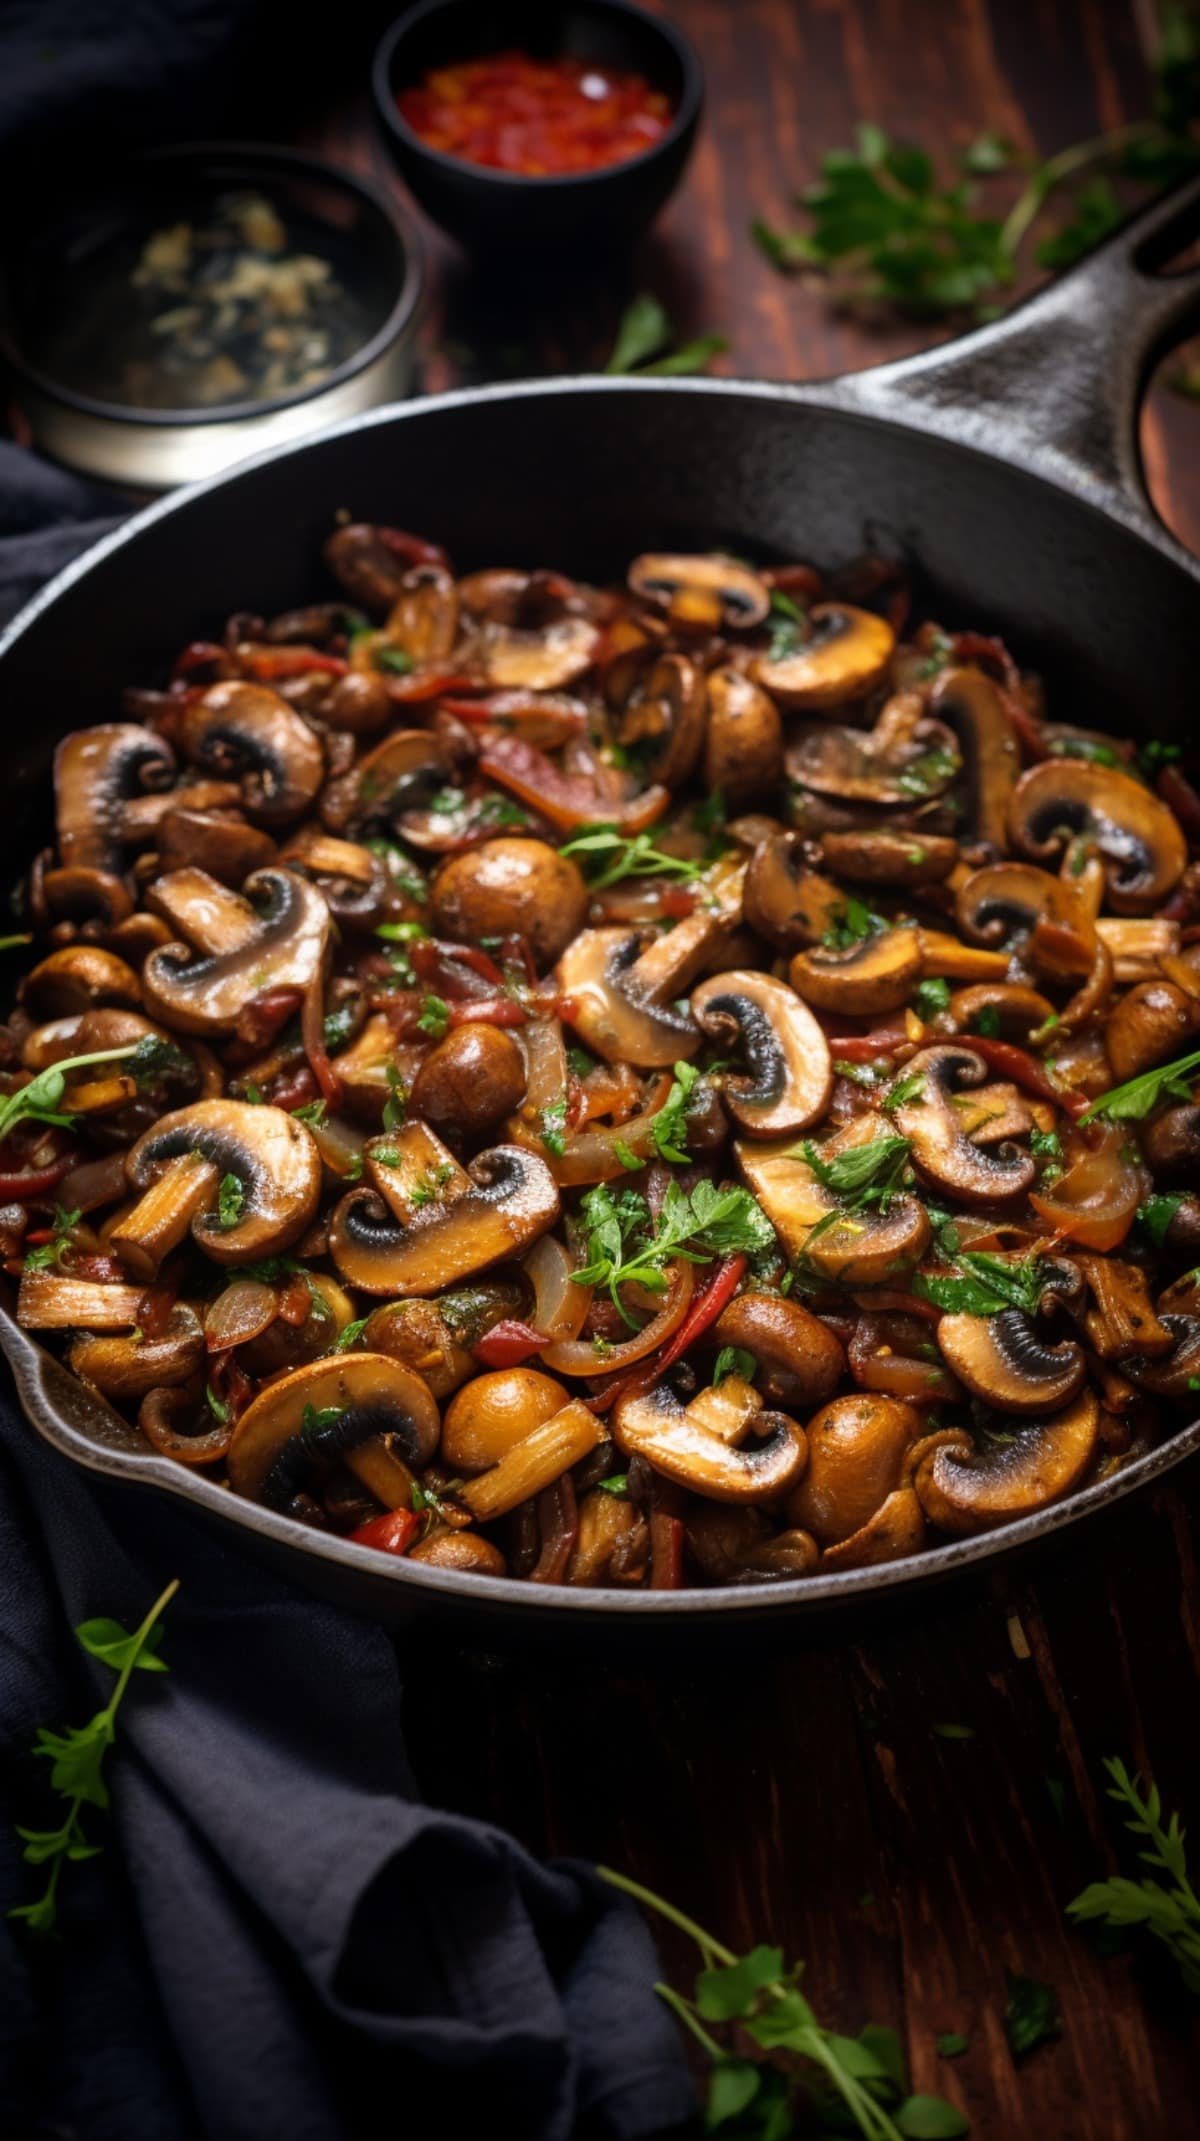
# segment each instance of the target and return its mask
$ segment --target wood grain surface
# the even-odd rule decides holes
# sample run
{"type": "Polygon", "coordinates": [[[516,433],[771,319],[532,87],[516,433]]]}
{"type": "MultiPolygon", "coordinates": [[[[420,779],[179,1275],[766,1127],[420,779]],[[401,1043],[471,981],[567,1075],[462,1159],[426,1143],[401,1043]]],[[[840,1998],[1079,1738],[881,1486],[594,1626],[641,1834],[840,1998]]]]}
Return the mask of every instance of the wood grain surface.
{"type": "MultiPolygon", "coordinates": [[[[1160,1959],[1137,1947],[1106,1957],[1064,1918],[1063,1904],[1091,1878],[1134,1861],[1103,1790],[1102,1757],[1116,1752],[1157,1779],[1166,1801],[1200,1824],[1196,1775],[1200,1634],[1195,1525],[1200,1475],[1192,1471],[996,1578],[854,1626],[800,1623],[786,1648],[698,1654],[687,1665],[420,1653],[408,1658],[411,1747],[426,1791],[449,1804],[504,1822],[539,1852],[592,1856],[634,1873],[739,1947],[770,1938],[807,1961],[806,1990],[829,2023],[852,2032],[871,2019],[905,2031],[915,2088],[947,2095],[969,2112],[976,2141],[1181,2141],[1200,2132],[1196,2011],[1160,1959]],[[1062,2007],[1062,2036],[1016,2066],[1004,2036],[1005,1966],[1051,1983],[1062,2007]],[[953,2029],[971,2040],[960,2060],[938,2060],[934,2038],[953,2029]]],[[[1146,111],[1149,8],[1105,0],[676,0],[670,11],[698,44],[709,82],[705,124],[687,181],[633,261],[602,276],[521,284],[473,271],[437,232],[429,232],[431,294],[420,345],[424,387],[594,364],[607,348],[620,307],[636,289],[654,289],[684,332],[720,327],[733,345],[720,370],[799,379],[862,366],[930,339],[909,325],[837,318],[818,289],[777,277],[747,240],[752,216],[786,221],[791,199],[862,118],[948,154],[988,126],[1041,154],[1146,111]]],[[[1185,540],[1200,549],[1200,409],[1158,389],[1144,416],[1145,461],[1160,510],[1185,540]]],[[[327,150],[395,185],[362,97],[310,134],[327,150]]],[[[663,1948],[678,1983],[695,1964],[671,1939],[663,1948]]]]}

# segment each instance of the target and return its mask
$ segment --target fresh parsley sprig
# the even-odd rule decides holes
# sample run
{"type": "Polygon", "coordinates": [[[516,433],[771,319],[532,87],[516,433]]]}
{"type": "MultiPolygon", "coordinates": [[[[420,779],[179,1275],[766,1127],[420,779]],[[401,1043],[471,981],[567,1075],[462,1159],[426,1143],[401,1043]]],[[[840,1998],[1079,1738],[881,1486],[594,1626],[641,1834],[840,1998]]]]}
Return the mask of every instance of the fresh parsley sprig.
{"type": "Polygon", "coordinates": [[[684,880],[693,880],[703,875],[703,865],[658,850],[649,831],[625,837],[614,824],[598,823],[584,825],[559,851],[565,856],[579,857],[591,891],[600,891],[631,877],[668,876],[684,880]]]}
{"type": "Polygon", "coordinates": [[[65,1815],[59,1827],[41,1830],[17,1827],[27,1864],[49,1868],[44,1889],[34,1901],[13,1907],[7,1916],[25,1922],[33,1933],[49,1934],[56,1926],[59,1887],[64,1866],[95,1856],[101,1847],[90,1840],[81,1819],[87,1806],[107,1811],[110,1796],[103,1772],[107,1755],[115,1739],[116,1718],[134,1670],[162,1672],[168,1668],[157,1654],[162,1635],[161,1616],[180,1586],[177,1578],[164,1589],[136,1630],[130,1633],[112,1618],[98,1618],[82,1623],[73,1631],[82,1648],[118,1674],[109,1702],[84,1725],[57,1732],[41,1727],[36,1736],[33,1753],[51,1761],[51,1787],[65,1805],[65,1815]]]}
{"type": "Polygon", "coordinates": [[[660,1982],[655,1989],[711,2061],[706,2123],[709,2132],[726,2129],[740,2141],[784,2141],[794,2131],[793,2108],[801,2103],[819,2119],[821,2131],[854,2132],[869,2141],[947,2141],[970,2131],[965,2116],[942,2098],[911,2094],[898,2033],[870,2024],[852,2039],[825,2029],[798,1988],[803,1964],[786,1966],[781,1948],[759,1945],[740,1958],[668,1902],[626,1876],[600,1866],[601,1877],[646,1908],[666,1918],[694,1942],[702,1959],[691,1999],[660,1982]],[[714,2030],[737,2027],[767,2058],[745,2058],[714,2035],[714,2030]]]}
{"type": "Polygon", "coordinates": [[[61,1109],[68,1073],[97,1064],[128,1059],[138,1054],[141,1043],[132,1043],[115,1049],[93,1052],[61,1060],[38,1073],[28,1084],[0,1099],[0,1141],[6,1138],[23,1121],[37,1121],[56,1126],[69,1126],[76,1118],[61,1109]]]}
{"type": "Polygon", "coordinates": [[[668,1184],[656,1223],[644,1197],[632,1190],[614,1192],[605,1184],[596,1185],[582,1200],[581,1213],[586,1242],[587,1263],[572,1275],[573,1283],[606,1287],[615,1306],[630,1328],[637,1325],[620,1298],[620,1288],[634,1282],[656,1293],[667,1288],[666,1264],[679,1259],[699,1264],[736,1253],[760,1254],[775,1244],[774,1229],[752,1195],[743,1188],[720,1188],[705,1179],[686,1195],[673,1178],[668,1184]]]}
{"type": "Polygon", "coordinates": [[[1017,276],[1024,246],[1052,200],[1069,194],[1069,212],[1034,248],[1038,265],[1055,271],[1070,265],[1116,228],[1125,210],[1110,177],[1115,173],[1150,186],[1166,186],[1196,168],[1200,151],[1190,131],[1200,104],[1200,24],[1192,7],[1173,5],[1165,9],[1157,58],[1154,116],[1070,145],[1043,161],[1020,157],[1001,136],[983,134],[961,154],[959,172],[947,184],[924,149],[890,139],[876,124],[859,126],[855,149],[834,151],[823,160],[820,182],[800,197],[810,221],[805,231],[779,230],[760,220],[752,226],[752,237],[771,265],[781,272],[822,271],[840,305],[890,305],[927,318],[966,311],[987,318],[1006,300],[1017,276]],[[1004,219],[982,211],[977,181],[1018,169],[1024,173],[1024,188],[1004,219]]]}
{"type": "Polygon", "coordinates": [[[641,293],[632,300],[620,318],[614,344],[603,369],[608,373],[670,376],[702,372],[712,357],[730,347],[726,336],[711,331],[672,349],[676,331],[662,303],[650,293],[641,293]]]}
{"type": "Polygon", "coordinates": [[[1080,1126],[1100,1117],[1110,1120],[1143,1120],[1164,1098],[1171,1097],[1191,1101],[1192,1087],[1200,1073],[1200,1050],[1188,1055],[1150,1070],[1099,1096],[1079,1118],[1080,1126]]]}
{"type": "Polygon", "coordinates": [[[1120,1876],[1088,1885],[1066,1908],[1076,1923],[1100,1921],[1111,1927],[1144,1929],[1166,1947],[1190,1992],[1200,1995],[1200,1902],[1188,1876],[1184,1833],[1176,1812],[1164,1824],[1161,1797],[1153,1782],[1146,1788],[1118,1757],[1108,1757],[1103,1765],[1112,1781],[1107,1795],[1124,1809],[1124,1825],[1144,1843],[1138,1855],[1143,1864],[1168,1877],[1166,1883],[1152,1876],[1136,1880],[1120,1876]]]}
{"type": "Polygon", "coordinates": [[[674,1078],[666,1100],[651,1122],[651,1135],[660,1157],[670,1163],[686,1166],[690,1160],[687,1145],[687,1115],[695,1087],[699,1081],[700,1073],[694,1066],[684,1061],[674,1064],[674,1078]]]}
{"type": "Polygon", "coordinates": [[[1035,1254],[1013,1262],[987,1252],[963,1250],[954,1257],[955,1269],[953,1276],[915,1273],[911,1291],[946,1312],[987,1316],[1015,1307],[1030,1315],[1037,1315],[1046,1283],[1045,1259],[1035,1254]]]}
{"type": "Polygon", "coordinates": [[[57,1268],[72,1244],[71,1236],[83,1217],[81,1208],[68,1211],[60,1204],[56,1204],[50,1240],[34,1247],[27,1252],[24,1259],[24,1271],[32,1271],[57,1268]]]}
{"type": "Polygon", "coordinates": [[[805,1162],[819,1183],[842,1202],[857,1206],[884,1202],[900,1188],[911,1147],[909,1138],[885,1135],[848,1149],[827,1161],[815,1145],[806,1140],[795,1151],[805,1162]]]}

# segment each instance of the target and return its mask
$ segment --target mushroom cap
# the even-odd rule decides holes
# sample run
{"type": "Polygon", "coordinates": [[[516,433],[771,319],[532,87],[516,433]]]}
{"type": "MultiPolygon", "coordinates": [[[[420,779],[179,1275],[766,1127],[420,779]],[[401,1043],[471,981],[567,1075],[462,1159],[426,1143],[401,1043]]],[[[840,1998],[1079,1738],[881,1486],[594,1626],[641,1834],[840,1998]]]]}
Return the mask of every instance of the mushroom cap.
{"type": "Polygon", "coordinates": [[[325,775],[324,752],[318,736],[280,695],[262,685],[227,678],[212,685],[187,707],[182,720],[182,744],[193,762],[211,773],[239,775],[243,804],[250,816],[268,826],[286,824],[303,816],[318,795],[325,775]]]}
{"type": "Polygon", "coordinates": [[[430,892],[430,918],[434,933],[477,944],[481,936],[518,933],[526,939],[540,970],[554,964],[585,923],[589,894],[578,865],[542,840],[508,836],[494,839],[444,861],[435,873],[430,892]]]}
{"type": "Polygon", "coordinates": [[[533,1367],[517,1366],[477,1375],[458,1390],[446,1409],[441,1438],[441,1458],[456,1474],[469,1475],[487,1470],[535,1429],[556,1416],[570,1401],[565,1385],[533,1367]]]}
{"type": "Polygon", "coordinates": [[[788,1491],[802,1472],[806,1458],[804,1430],[786,1414],[759,1411],[748,1415],[756,1430],[767,1430],[764,1440],[739,1449],[694,1419],[666,1382],[643,1393],[620,1399],[612,1412],[612,1431],[619,1448],[628,1456],[641,1455],[658,1473],[710,1500],[737,1504],[769,1501],[788,1491]]]}
{"type": "Polygon", "coordinates": [[[415,1468],[427,1462],[436,1445],[440,1422],[436,1404],[422,1379],[383,1354],[348,1353],[302,1366],[277,1378],[258,1393],[239,1420],[228,1453],[228,1476],[234,1493],[285,1509],[301,1488],[313,1462],[331,1462],[370,1438],[384,1434],[392,1436],[402,1460],[415,1468]],[[337,1409],[337,1420],[304,1426],[309,1407],[316,1416],[337,1409]]]}
{"type": "Polygon", "coordinates": [[[869,1016],[900,1008],[908,1000],[924,969],[919,931],[912,925],[880,930],[839,950],[821,945],[796,952],[789,967],[789,982],[799,996],[821,1009],[849,1016],[869,1016]]]}
{"type": "Polygon", "coordinates": [[[716,627],[723,623],[734,628],[750,628],[765,621],[771,601],[767,585],[751,568],[736,560],[718,553],[691,555],[648,553],[635,558],[627,572],[627,585],[636,596],[668,610],[675,621],[716,627]]]}
{"type": "Polygon", "coordinates": [[[122,807],[128,799],[147,789],[166,790],[175,776],[175,758],[167,739],[136,723],[105,723],[71,732],[59,742],[55,752],[54,775],[59,856],[63,867],[84,867],[117,874],[123,862],[122,807]]]}
{"type": "Polygon", "coordinates": [[[746,1292],[736,1295],[713,1327],[713,1338],[721,1347],[731,1346],[748,1351],[756,1361],[758,1378],[768,1399],[790,1410],[803,1409],[829,1400],[846,1371],[846,1355],[839,1338],[798,1300],[778,1294],[746,1292]]]}
{"type": "Polygon", "coordinates": [[[1083,1384],[1087,1366],[1080,1345],[1069,1339],[1050,1346],[1039,1337],[1030,1318],[1020,1309],[1010,1308],[988,1316],[955,1313],[942,1316],[937,1328],[937,1342],[943,1358],[971,1394],[1003,1413],[1034,1415],[1050,1411],[1074,1398],[1083,1384]]]}
{"type": "Polygon", "coordinates": [[[1096,843],[1105,861],[1109,903],[1121,915],[1147,912],[1162,902],[1178,881],[1187,862],[1187,842],[1173,813],[1140,782],[1118,769],[1075,758],[1053,757],[1029,768],[1018,782],[1008,806],[1011,844],[1037,862],[1059,857],[1074,835],[1096,843]]]}
{"type": "Polygon", "coordinates": [[[997,684],[981,670],[972,666],[957,666],[945,670],[928,691],[929,712],[952,730],[962,750],[969,820],[976,837],[1002,850],[1007,843],[1007,808],[1020,771],[1020,756],[1014,729],[997,684]]]}
{"type": "Polygon", "coordinates": [[[826,868],[855,883],[903,888],[943,882],[953,871],[958,860],[958,842],[952,837],[916,831],[899,831],[884,824],[877,829],[865,828],[825,832],[820,839],[821,858],[826,868]]]}
{"type": "Polygon", "coordinates": [[[627,1062],[644,1069],[672,1066],[677,1059],[693,1055],[701,1042],[691,1017],[647,1000],[636,1000],[629,990],[627,977],[642,948],[642,939],[621,926],[583,930],[567,948],[556,969],[556,989],[564,1004],[563,1016],[592,1051],[612,1063],[627,1062]]]}
{"type": "Polygon", "coordinates": [[[910,1139],[912,1160],[920,1173],[936,1187],[969,1204],[997,1202],[1024,1194],[1036,1179],[1037,1170],[1033,1155],[1005,1142],[982,1149],[966,1135],[952,1101],[956,1092],[981,1086],[990,1075],[985,1061],[966,1047],[944,1045],[920,1050],[905,1067],[904,1080],[920,1077],[922,1087],[892,1110],[897,1131],[910,1139]]]}
{"type": "Polygon", "coordinates": [[[787,707],[827,708],[862,696],[883,680],[896,645],[894,629],[877,614],[841,602],[818,604],[809,612],[811,635],[801,646],[777,660],[762,655],[752,664],[751,677],[787,707]]]}
{"type": "Polygon", "coordinates": [[[725,1078],[722,1094],[730,1114],[751,1137],[778,1138],[809,1128],[823,1114],[832,1090],[832,1065],[825,1035],[806,1005],[783,983],[763,973],[737,969],[712,977],[692,993],[691,1011],[700,1029],[724,1045],[739,1040],[752,1076],[725,1078]]]}
{"type": "Polygon", "coordinates": [[[973,943],[1002,948],[1014,935],[1030,933],[1041,918],[1071,928],[1078,918],[1074,886],[1033,864],[1005,860],[973,870],[959,885],[956,896],[957,923],[965,938],[973,943]]]}
{"type": "MultiPolygon", "coordinates": [[[[197,959],[184,944],[172,943],[150,953],[143,967],[142,985],[147,1011],[175,1030],[195,1034],[232,1033],[249,997],[268,988],[287,986],[307,989],[323,971],[332,939],[329,910],[319,891],[291,871],[272,867],[245,880],[246,899],[261,901],[254,934],[228,951],[197,959]]],[[[204,918],[197,908],[197,929],[202,931],[204,918]]]]}
{"type": "Polygon", "coordinates": [[[110,1397],[124,1401],[141,1398],[155,1388],[173,1388],[187,1381],[205,1365],[205,1332],[193,1310],[182,1303],[176,1303],[162,1331],[151,1335],[80,1332],[70,1345],[67,1356],[72,1372],[110,1397]]]}
{"type": "Polygon", "coordinates": [[[819,721],[794,729],[785,757],[789,778],[803,788],[851,803],[878,805],[913,805],[945,792],[958,774],[961,764],[955,738],[949,728],[929,718],[918,692],[901,692],[888,701],[871,731],[819,721]]]}
{"type": "Polygon", "coordinates": [[[744,916],[754,929],[779,951],[791,951],[799,946],[818,944],[845,903],[844,895],[834,881],[807,867],[805,843],[798,833],[779,831],[756,843],[748,865],[744,890],[744,916]]]}
{"type": "Polygon", "coordinates": [[[920,1415],[906,1403],[880,1394],[860,1392],[827,1403],[808,1423],[809,1465],[804,1478],[789,1498],[786,1511],[788,1524],[807,1530],[823,1546],[831,1546],[860,1532],[902,1481],[906,1453],[921,1431],[920,1415]]]}
{"type": "Polygon", "coordinates": [[[223,1098],[203,1100],[164,1116],[134,1144],[127,1156],[126,1169],[131,1185],[144,1191],[170,1160],[194,1151],[215,1166],[219,1180],[233,1174],[242,1186],[241,1211],[235,1225],[223,1229],[212,1205],[192,1221],[192,1235],[205,1253],[221,1264],[241,1264],[283,1251],[298,1239],[316,1214],[321,1188],[321,1160],[308,1127],[277,1107],[223,1098]]]}
{"type": "Polygon", "coordinates": [[[947,1446],[937,1449],[918,1466],[914,1485],[928,1520],[943,1531],[965,1536],[1003,1524],[1051,1505],[1080,1484],[1099,1447],[1099,1408],[1095,1396],[1086,1389],[1068,1406],[1045,1421],[1015,1426],[1012,1442],[993,1442],[983,1450],[966,1453],[947,1446]]]}
{"type": "Polygon", "coordinates": [[[346,1283],[367,1293],[397,1297],[429,1296],[503,1259],[518,1256],[552,1225],[560,1210],[559,1193],[549,1169],[538,1156],[515,1145],[499,1145],[478,1156],[467,1171],[469,1185],[443,1201],[431,1199],[405,1223],[395,1220],[380,1197],[367,1189],[354,1190],[336,1207],[329,1226],[329,1251],[346,1283]]]}
{"type": "Polygon", "coordinates": [[[727,808],[737,812],[754,796],[768,796],[776,792],[784,772],[782,724],[779,711],[771,697],[740,670],[725,666],[711,671],[706,679],[708,716],[704,761],[704,780],[708,791],[723,794],[727,808]]]}

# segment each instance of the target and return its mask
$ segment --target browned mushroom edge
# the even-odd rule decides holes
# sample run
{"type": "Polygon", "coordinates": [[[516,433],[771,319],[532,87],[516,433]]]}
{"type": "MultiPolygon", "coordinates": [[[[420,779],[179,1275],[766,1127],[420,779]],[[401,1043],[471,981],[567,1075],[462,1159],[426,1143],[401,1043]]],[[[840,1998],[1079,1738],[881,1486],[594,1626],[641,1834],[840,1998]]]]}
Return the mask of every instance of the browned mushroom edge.
{"type": "Polygon", "coordinates": [[[899,627],[895,567],[760,566],[718,553],[646,550],[617,585],[591,586],[547,567],[456,571],[439,545],[402,529],[347,522],[327,542],[331,597],[267,617],[249,608],[162,678],[130,684],[121,718],[66,736],[55,755],[55,839],[30,870],[0,1041],[0,1247],[21,1322],[142,1431],[162,1462],[192,1464],[288,1517],[442,1569],[619,1589],[773,1581],[875,1566],[1037,1511],[1117,1468],[1191,1415],[1200,1367],[1200,1078],[1200,912],[1185,764],[1159,787],[1087,731],[1045,717],[1040,691],[988,636],[899,627]],[[1142,1109],[1103,1119],[1108,1088],[1164,1069],[1142,1109]],[[57,1074],[46,1105],[22,1104],[23,1089],[57,1074]]]}

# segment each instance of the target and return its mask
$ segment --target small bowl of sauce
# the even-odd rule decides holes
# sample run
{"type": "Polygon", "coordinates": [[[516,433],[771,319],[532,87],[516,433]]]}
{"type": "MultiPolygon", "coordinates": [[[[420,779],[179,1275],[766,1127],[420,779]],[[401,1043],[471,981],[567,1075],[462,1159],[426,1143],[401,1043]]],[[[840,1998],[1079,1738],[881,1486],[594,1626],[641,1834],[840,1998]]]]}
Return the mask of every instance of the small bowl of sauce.
{"type": "Polygon", "coordinates": [[[648,224],[679,181],[692,146],[702,104],[702,78],[694,50],[674,27],[624,0],[573,0],[561,6],[519,0],[499,11],[476,0],[424,0],[386,33],[376,57],[374,79],[378,116],[397,165],[419,203],[433,219],[468,246],[487,252],[608,247],[625,243],[648,224]]]}
{"type": "Polygon", "coordinates": [[[405,391],[410,371],[410,334],[421,279],[417,243],[374,189],[318,160],[284,150],[202,144],[138,156],[91,197],[52,203],[5,259],[3,341],[34,442],[54,458],[120,486],[148,491],[213,473],[263,446],[292,438],[405,391]]]}

